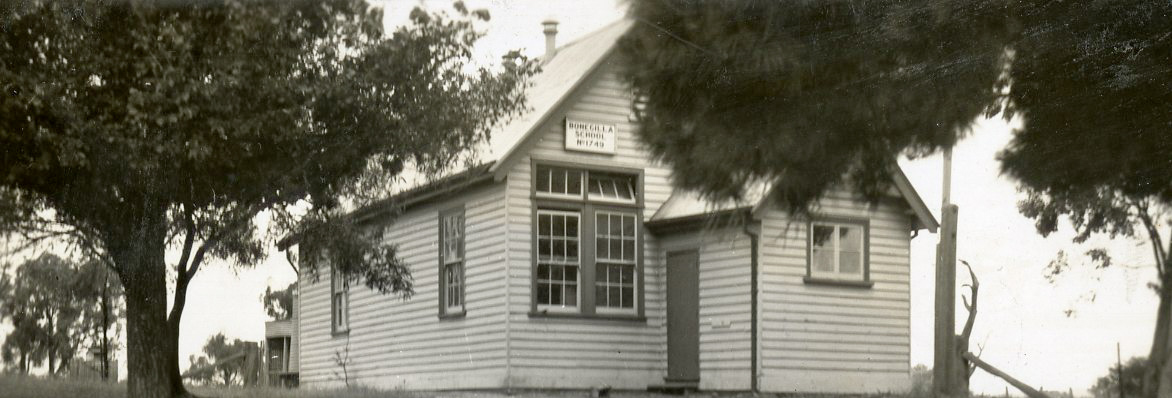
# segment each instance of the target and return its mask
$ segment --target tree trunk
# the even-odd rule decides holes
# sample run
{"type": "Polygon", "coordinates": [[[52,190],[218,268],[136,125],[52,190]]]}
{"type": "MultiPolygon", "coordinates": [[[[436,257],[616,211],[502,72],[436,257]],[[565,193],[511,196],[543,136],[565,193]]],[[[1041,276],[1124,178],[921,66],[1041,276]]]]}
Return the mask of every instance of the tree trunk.
{"type": "Polygon", "coordinates": [[[127,330],[128,398],[185,397],[191,396],[183,386],[180,374],[173,364],[177,362],[178,335],[172,332],[167,320],[167,287],[165,274],[166,266],[164,258],[167,223],[164,208],[145,206],[146,210],[133,219],[127,220],[139,227],[120,235],[107,235],[107,244],[125,290],[127,330]]]}
{"type": "Polygon", "coordinates": [[[48,347],[47,353],[48,359],[48,376],[53,377],[56,363],[57,344],[56,341],[56,331],[54,327],[54,315],[50,312],[46,314],[47,322],[47,328],[51,334],[51,335],[46,344],[48,347]]]}
{"type": "Polygon", "coordinates": [[[102,289],[101,306],[102,317],[101,328],[101,337],[100,352],[101,356],[100,360],[102,380],[109,381],[109,345],[108,330],[110,325],[109,310],[109,291],[108,293],[109,280],[108,271],[103,267],[104,280],[102,289]]]}
{"type": "Polygon", "coordinates": [[[1159,290],[1160,302],[1158,308],[1157,319],[1153,342],[1149,357],[1149,367],[1144,376],[1143,391],[1144,397],[1157,397],[1159,393],[1167,394],[1172,388],[1172,380],[1169,380],[1169,372],[1172,371],[1172,367],[1167,366],[1169,358],[1169,347],[1172,337],[1170,328],[1172,320],[1172,273],[1165,272],[1159,290]]]}

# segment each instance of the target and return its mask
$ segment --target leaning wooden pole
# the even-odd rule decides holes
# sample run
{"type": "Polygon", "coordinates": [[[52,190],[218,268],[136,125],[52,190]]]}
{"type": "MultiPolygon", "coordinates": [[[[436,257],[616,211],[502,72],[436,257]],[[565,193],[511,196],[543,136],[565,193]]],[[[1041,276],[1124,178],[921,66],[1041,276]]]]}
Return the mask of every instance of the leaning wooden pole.
{"type": "Polygon", "coordinates": [[[934,351],[933,390],[937,396],[954,396],[967,394],[967,391],[960,391],[962,384],[957,377],[963,371],[958,368],[961,364],[956,347],[955,331],[956,263],[956,227],[958,212],[958,206],[949,204],[944,206],[936,261],[934,351]]]}
{"type": "Polygon", "coordinates": [[[1024,393],[1030,398],[1050,398],[1048,396],[985,362],[981,360],[975,355],[969,352],[965,352],[963,357],[978,367],[995,376],[1001,378],[1024,393]]]}

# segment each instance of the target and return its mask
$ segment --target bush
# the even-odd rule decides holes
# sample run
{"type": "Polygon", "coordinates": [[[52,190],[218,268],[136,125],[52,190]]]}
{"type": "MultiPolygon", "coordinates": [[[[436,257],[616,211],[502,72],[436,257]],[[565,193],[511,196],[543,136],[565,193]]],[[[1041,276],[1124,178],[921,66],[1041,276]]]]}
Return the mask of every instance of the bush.
{"type": "MultiPolygon", "coordinates": [[[[1122,365],[1123,390],[1126,396],[1131,397],[1141,397],[1142,385],[1143,376],[1147,369],[1149,364],[1147,358],[1141,357],[1133,357],[1122,365]]],[[[1119,380],[1120,372],[1118,367],[1112,367],[1106,376],[1100,377],[1097,381],[1088,391],[1096,398],[1118,398],[1120,394],[1119,380]]]]}

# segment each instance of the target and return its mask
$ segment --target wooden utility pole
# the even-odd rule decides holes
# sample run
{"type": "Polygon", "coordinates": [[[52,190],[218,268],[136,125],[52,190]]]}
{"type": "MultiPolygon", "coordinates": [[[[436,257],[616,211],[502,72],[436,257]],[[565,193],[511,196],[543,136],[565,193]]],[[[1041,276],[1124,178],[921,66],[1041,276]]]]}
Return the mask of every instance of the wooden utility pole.
{"type": "Polygon", "coordinates": [[[1117,370],[1119,390],[1120,398],[1125,398],[1124,387],[1124,381],[1122,369],[1120,350],[1120,344],[1121,343],[1117,342],[1117,370]]]}
{"type": "Polygon", "coordinates": [[[939,242],[937,247],[935,285],[935,321],[933,383],[933,390],[936,396],[953,396],[967,394],[967,391],[960,391],[965,384],[960,381],[960,374],[967,376],[968,370],[963,368],[963,364],[956,346],[955,328],[956,248],[958,207],[950,203],[951,169],[951,148],[947,148],[944,153],[942,191],[942,217],[939,234],[939,242]]]}

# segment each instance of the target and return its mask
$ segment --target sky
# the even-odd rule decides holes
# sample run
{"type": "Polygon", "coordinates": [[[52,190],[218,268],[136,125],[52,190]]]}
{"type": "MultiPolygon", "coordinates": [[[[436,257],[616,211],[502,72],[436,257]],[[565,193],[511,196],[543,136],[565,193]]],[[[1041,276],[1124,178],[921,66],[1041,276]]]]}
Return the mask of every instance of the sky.
{"type": "MultiPolygon", "coordinates": [[[[970,135],[954,149],[953,164],[952,202],[959,206],[957,257],[972,264],[981,285],[978,314],[970,350],[981,351],[982,359],[1035,387],[1081,394],[1115,362],[1117,342],[1124,358],[1147,355],[1154,329],[1157,296],[1146,285],[1156,279],[1149,248],[1144,241],[1094,239],[1082,245],[1073,244],[1069,224],[1045,239],[1035,232],[1032,221],[1018,214],[1015,203],[1021,198],[1012,180],[1000,175],[995,154],[1009,142],[1012,129],[1022,123],[997,118],[976,122],[970,135]],[[1083,253],[1098,246],[1109,250],[1118,266],[1095,271],[1083,253]],[[1060,250],[1067,252],[1071,269],[1051,282],[1044,277],[1044,269],[1060,250]]],[[[216,263],[206,265],[190,284],[189,302],[181,323],[180,360],[185,366],[188,355],[197,355],[207,338],[219,331],[232,338],[262,341],[265,316],[260,298],[267,286],[282,288],[296,279],[283,254],[274,251],[264,263],[252,269],[240,269],[216,263]]],[[[612,0],[519,2],[496,0],[468,0],[469,9],[488,8],[493,18],[481,26],[488,33],[478,46],[476,58],[485,63],[499,63],[499,56],[517,48],[533,58],[545,51],[541,22],[549,17],[559,21],[558,43],[565,43],[623,17],[623,5],[612,0]]],[[[912,299],[911,364],[932,365],[935,234],[921,233],[911,244],[912,299]]],[[[900,163],[929,208],[939,217],[942,162],[939,155],[900,163]]],[[[388,28],[404,23],[408,12],[420,1],[373,1],[385,9],[388,28]]],[[[1003,394],[1006,383],[979,370],[972,378],[972,388],[979,393],[1003,394]]],[[[450,1],[428,1],[422,5],[432,9],[450,9],[450,1]]],[[[967,314],[957,300],[958,331],[967,314]]],[[[958,271],[958,281],[967,282],[967,272],[958,271]]],[[[119,373],[125,375],[124,358],[119,373]]]]}

